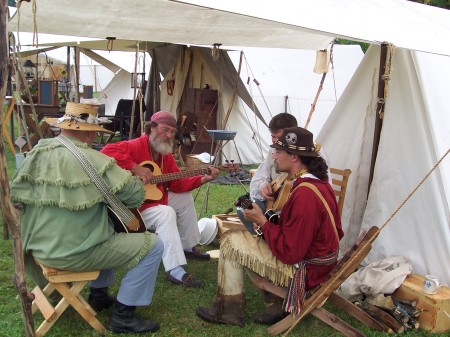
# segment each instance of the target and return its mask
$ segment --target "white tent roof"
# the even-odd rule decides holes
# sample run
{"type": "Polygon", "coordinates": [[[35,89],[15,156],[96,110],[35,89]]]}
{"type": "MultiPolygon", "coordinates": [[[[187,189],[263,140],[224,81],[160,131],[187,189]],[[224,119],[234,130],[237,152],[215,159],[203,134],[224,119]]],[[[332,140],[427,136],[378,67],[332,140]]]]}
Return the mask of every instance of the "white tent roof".
{"type": "Polygon", "coordinates": [[[189,3],[209,9],[211,13],[217,15],[221,11],[229,15],[238,14],[249,21],[261,19],[273,25],[283,24],[292,30],[301,29],[318,34],[363,41],[373,44],[379,44],[386,41],[402,48],[439,54],[450,55],[450,11],[405,0],[292,0],[278,0],[275,6],[272,0],[216,0],[212,2],[208,0],[181,0],[180,2],[189,3]]]}
{"type": "MultiPolygon", "coordinates": [[[[40,0],[37,4],[37,32],[42,33],[57,34],[97,38],[114,37],[127,40],[212,45],[216,43],[238,46],[288,48],[321,50],[325,48],[336,37],[357,40],[377,44],[387,41],[401,48],[450,55],[450,11],[403,0],[280,0],[275,4],[269,0],[216,0],[212,2],[208,0],[173,1],[161,0],[132,1],[110,0],[106,9],[103,1],[78,0],[40,0]]],[[[20,30],[30,32],[34,30],[31,3],[22,3],[20,30]]],[[[10,20],[8,27],[10,31],[18,31],[18,14],[10,20]]]]}
{"type": "MultiPolygon", "coordinates": [[[[381,227],[450,147],[450,115],[448,111],[447,90],[450,85],[450,57],[398,49],[394,53],[379,147],[372,185],[368,199],[367,195],[377,101],[380,47],[371,46],[353,77],[317,138],[326,150],[334,166],[352,170],[345,201],[343,219],[345,236],[341,243],[342,252],[351,247],[361,230],[374,226],[381,227]]],[[[450,170],[450,158],[446,158],[383,229],[366,261],[370,262],[394,255],[404,255],[413,263],[413,273],[437,275],[441,281],[450,285],[450,170]]]]}
{"type": "MultiPolygon", "coordinates": [[[[38,0],[37,5],[36,23],[38,33],[58,34],[96,38],[114,37],[127,40],[179,43],[186,43],[211,46],[215,43],[230,45],[288,48],[321,49],[326,48],[334,37],[328,34],[322,34],[299,27],[294,27],[266,21],[261,19],[250,19],[233,14],[217,12],[185,4],[162,0],[134,0],[126,1],[120,0],[100,1],[80,0],[76,1],[70,0],[38,0]]],[[[33,32],[32,8],[31,3],[22,3],[20,10],[20,31],[33,32]]],[[[7,26],[10,31],[17,31],[19,15],[15,14],[7,26]]]]}

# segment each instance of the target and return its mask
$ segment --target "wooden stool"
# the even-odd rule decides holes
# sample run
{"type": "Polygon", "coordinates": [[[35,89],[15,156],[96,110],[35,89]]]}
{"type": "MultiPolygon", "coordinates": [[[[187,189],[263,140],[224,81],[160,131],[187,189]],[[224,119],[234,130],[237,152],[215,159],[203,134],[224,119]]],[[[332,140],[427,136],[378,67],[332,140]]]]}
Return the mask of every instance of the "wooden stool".
{"type": "Polygon", "coordinates": [[[45,319],[36,330],[36,336],[44,336],[55,323],[70,304],[96,331],[103,332],[105,328],[96,317],[96,313],[80,294],[80,292],[89,281],[97,279],[99,275],[100,271],[80,272],[65,271],[50,268],[37,261],[35,262],[42,268],[44,276],[49,282],[42,291],[37,285],[32,292],[35,296],[32,306],[32,312],[35,313],[38,309],[45,319]],[[56,289],[63,297],[54,308],[50,303],[48,298],[56,289]]]}

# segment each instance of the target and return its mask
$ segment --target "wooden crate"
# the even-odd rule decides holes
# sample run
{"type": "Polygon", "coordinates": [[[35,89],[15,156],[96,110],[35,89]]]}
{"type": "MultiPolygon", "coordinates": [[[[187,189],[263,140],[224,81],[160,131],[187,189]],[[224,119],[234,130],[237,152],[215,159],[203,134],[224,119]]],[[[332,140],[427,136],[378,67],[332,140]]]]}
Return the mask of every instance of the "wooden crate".
{"type": "Polygon", "coordinates": [[[231,230],[243,230],[247,229],[245,227],[239,219],[236,213],[233,214],[223,214],[213,215],[212,217],[217,220],[218,226],[218,231],[219,235],[223,235],[226,231],[231,230]]]}
{"type": "Polygon", "coordinates": [[[417,300],[417,308],[422,310],[418,320],[419,324],[419,328],[435,333],[441,333],[450,330],[450,288],[445,286],[440,287],[436,294],[427,294],[422,291],[425,277],[417,274],[410,274],[402,284],[393,294],[394,297],[411,300],[417,300]]]}

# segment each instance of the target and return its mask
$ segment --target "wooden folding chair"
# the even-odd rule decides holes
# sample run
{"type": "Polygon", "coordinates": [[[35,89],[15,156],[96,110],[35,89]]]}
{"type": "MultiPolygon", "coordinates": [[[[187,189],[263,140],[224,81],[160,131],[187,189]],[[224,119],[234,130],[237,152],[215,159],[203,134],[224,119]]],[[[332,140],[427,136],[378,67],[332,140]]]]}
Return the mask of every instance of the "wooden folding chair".
{"type": "MultiPolygon", "coordinates": [[[[374,226],[365,234],[361,241],[353,246],[340,260],[325,282],[315,290],[315,292],[305,302],[302,311],[298,316],[290,315],[268,328],[268,333],[272,335],[277,335],[288,329],[292,328],[303,318],[310,313],[346,336],[353,337],[360,337],[364,336],[361,332],[335,315],[322,308],[323,305],[328,299],[342,309],[366,325],[378,330],[383,331],[384,329],[381,325],[366,313],[354,305],[350,302],[334,293],[338,288],[357,268],[371,250],[371,245],[373,241],[379,233],[379,228],[374,226]]],[[[262,290],[272,293],[284,299],[287,292],[287,287],[278,286],[253,272],[249,272],[250,277],[255,286],[262,290]]]]}
{"type": "Polygon", "coordinates": [[[329,168],[332,176],[332,186],[336,196],[339,208],[340,215],[342,215],[343,206],[344,204],[347,186],[349,177],[352,171],[349,169],[345,169],[329,168]]]}
{"type": "Polygon", "coordinates": [[[70,305],[82,316],[84,320],[92,326],[96,331],[103,332],[105,328],[96,317],[96,313],[80,294],[80,292],[89,281],[97,279],[99,275],[99,271],[81,272],[64,271],[50,268],[37,261],[36,262],[41,267],[45,277],[49,282],[43,290],[36,286],[32,292],[35,298],[32,304],[32,312],[35,313],[38,309],[44,318],[44,320],[36,330],[36,336],[44,336],[55,323],[66,309],[70,305]],[[56,290],[61,294],[62,298],[54,308],[47,298],[56,290]]]}

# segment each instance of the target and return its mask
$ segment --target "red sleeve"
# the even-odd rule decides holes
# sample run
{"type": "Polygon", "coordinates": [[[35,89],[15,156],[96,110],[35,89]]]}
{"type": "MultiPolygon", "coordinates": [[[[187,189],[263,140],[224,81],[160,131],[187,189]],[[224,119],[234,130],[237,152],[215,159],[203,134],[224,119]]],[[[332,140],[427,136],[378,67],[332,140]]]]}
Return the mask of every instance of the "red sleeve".
{"type": "Polygon", "coordinates": [[[101,151],[104,154],[114,158],[119,166],[125,169],[130,170],[137,164],[143,163],[142,162],[150,159],[150,154],[148,142],[148,135],[144,135],[138,138],[130,140],[107,144],[101,151]]]}

